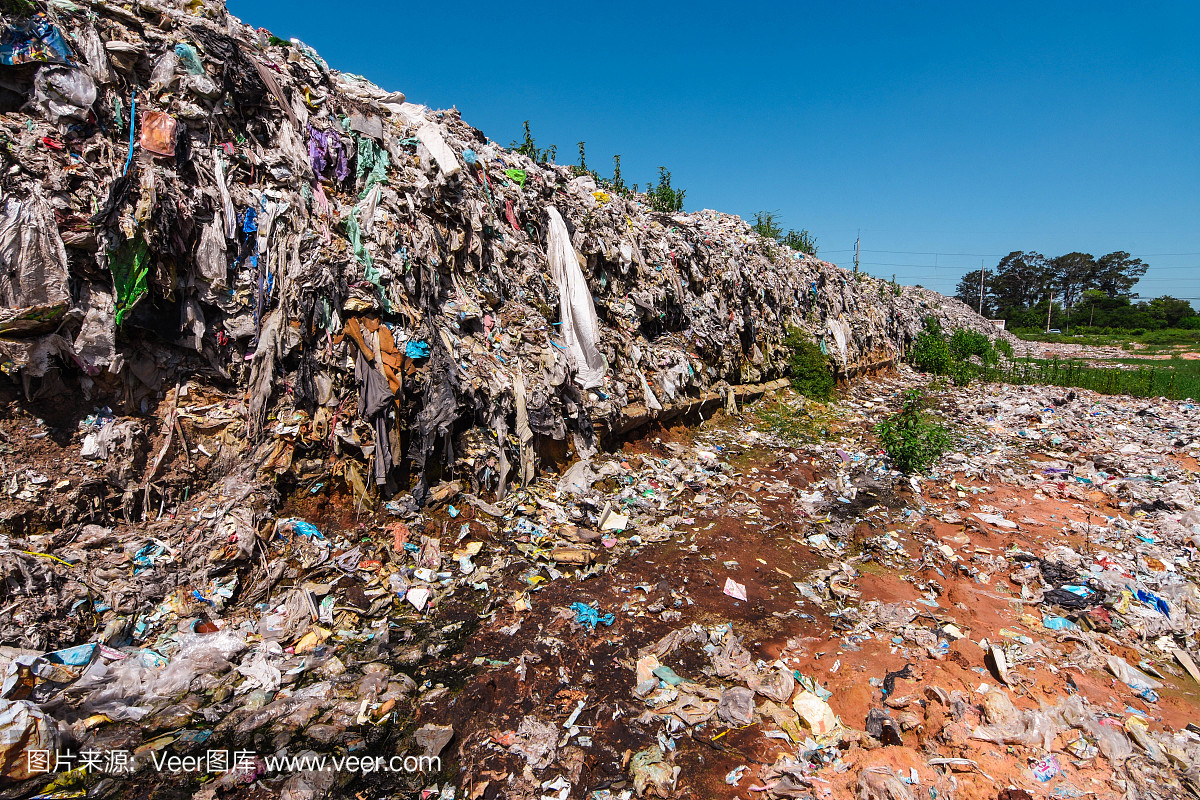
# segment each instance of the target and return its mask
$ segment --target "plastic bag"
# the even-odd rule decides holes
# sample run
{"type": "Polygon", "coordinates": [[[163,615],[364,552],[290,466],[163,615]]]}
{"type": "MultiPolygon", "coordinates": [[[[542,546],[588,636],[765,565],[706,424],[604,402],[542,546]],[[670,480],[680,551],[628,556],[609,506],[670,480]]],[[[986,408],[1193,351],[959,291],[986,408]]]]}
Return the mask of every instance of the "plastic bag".
{"type": "Polygon", "coordinates": [[[178,57],[174,50],[167,50],[154,64],[150,78],[150,90],[152,94],[158,94],[168,89],[175,80],[178,63],[178,57]]]}
{"type": "Polygon", "coordinates": [[[1002,691],[996,690],[985,695],[983,702],[985,719],[989,723],[976,728],[971,734],[972,738],[1003,744],[1017,744],[1049,751],[1055,737],[1064,727],[1057,709],[1043,709],[1035,711],[1022,711],[1015,708],[1007,696],[1002,691]]]}
{"type": "Polygon", "coordinates": [[[1107,659],[1107,666],[1110,672],[1120,680],[1125,683],[1138,695],[1151,702],[1157,702],[1159,696],[1155,690],[1162,687],[1161,683],[1152,677],[1128,664],[1123,658],[1111,654],[1107,659]]]}
{"type": "MultiPolygon", "coordinates": [[[[25,780],[36,774],[30,771],[31,764],[29,755],[33,751],[56,751],[57,729],[53,721],[37,705],[25,700],[0,700],[0,776],[16,781],[25,780]]],[[[47,768],[54,766],[48,763],[47,768]]]]}
{"type": "Polygon", "coordinates": [[[754,715],[754,693],[750,690],[743,687],[733,687],[722,692],[717,711],[718,717],[724,722],[738,726],[752,724],[754,715]]]}
{"type": "Polygon", "coordinates": [[[880,767],[872,767],[861,772],[855,788],[855,793],[858,800],[913,800],[913,796],[905,784],[901,781],[886,768],[880,767]]]}
{"type": "Polygon", "coordinates": [[[675,782],[680,770],[678,767],[673,767],[665,761],[662,750],[655,746],[637,753],[631,758],[629,768],[637,795],[641,797],[646,796],[647,789],[652,789],[657,797],[669,797],[673,793],[675,782]]]}
{"type": "Polygon", "coordinates": [[[790,669],[780,667],[761,680],[753,675],[747,682],[748,686],[757,693],[781,703],[788,703],[795,689],[795,680],[790,669]]]}
{"type": "Polygon", "coordinates": [[[1112,763],[1118,763],[1122,761],[1133,753],[1133,746],[1119,721],[1111,720],[1112,724],[1107,724],[1110,720],[1092,720],[1084,724],[1084,731],[1095,740],[1102,754],[1112,763]]]}
{"type": "Polygon", "coordinates": [[[178,121],[166,113],[155,111],[148,111],[143,114],[141,124],[140,144],[143,149],[161,156],[174,157],[175,153],[175,139],[178,121]]]}
{"type": "Polygon", "coordinates": [[[74,121],[86,121],[97,96],[96,85],[92,78],[82,70],[71,67],[45,67],[38,71],[34,81],[34,103],[46,118],[56,124],[74,121]]]}
{"type": "Polygon", "coordinates": [[[835,731],[839,724],[837,717],[827,703],[815,694],[805,691],[797,696],[793,703],[793,708],[808,728],[817,736],[827,735],[835,731]]]}
{"type": "Polygon", "coordinates": [[[205,70],[204,66],[197,52],[191,45],[184,43],[180,43],[175,46],[174,51],[177,58],[177,63],[181,66],[189,73],[193,75],[197,75],[204,74],[205,70]]]}

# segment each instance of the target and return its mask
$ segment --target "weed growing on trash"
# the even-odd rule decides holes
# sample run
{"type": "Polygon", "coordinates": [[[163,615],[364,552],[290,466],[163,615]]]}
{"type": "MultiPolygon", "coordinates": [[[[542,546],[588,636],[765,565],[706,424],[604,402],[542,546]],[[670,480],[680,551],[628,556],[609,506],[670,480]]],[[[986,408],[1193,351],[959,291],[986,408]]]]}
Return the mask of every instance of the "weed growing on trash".
{"type": "Polygon", "coordinates": [[[798,328],[790,328],[783,343],[788,353],[787,362],[793,388],[808,398],[824,401],[831,398],[834,387],[834,379],[829,358],[811,338],[798,328]]]}
{"type": "MultiPolygon", "coordinates": [[[[527,157],[537,163],[553,163],[557,152],[557,145],[551,145],[543,150],[538,148],[531,132],[529,120],[525,120],[523,124],[523,140],[519,142],[515,140],[510,143],[510,149],[527,157]]],[[[582,157],[582,142],[581,147],[581,159],[582,157]]]]}
{"type": "Polygon", "coordinates": [[[906,474],[924,472],[944,453],[950,442],[950,435],[944,426],[930,420],[924,410],[925,398],[919,390],[908,390],[904,396],[904,402],[900,410],[890,417],[879,422],[875,427],[885,451],[897,469],[906,474]]]}
{"type": "Polygon", "coordinates": [[[780,243],[795,250],[812,256],[816,256],[818,250],[816,237],[811,235],[807,229],[803,229],[800,231],[790,230],[780,241],[780,243]]]}
{"type": "Polygon", "coordinates": [[[776,434],[787,443],[795,445],[825,441],[830,437],[832,428],[836,421],[836,416],[829,406],[822,404],[810,403],[801,399],[793,401],[782,400],[771,403],[764,403],[754,409],[755,415],[766,430],[776,434]]]}
{"type": "MultiPolygon", "coordinates": [[[[811,235],[807,229],[799,231],[791,230],[785,231],[779,221],[777,212],[771,211],[760,211],[755,213],[752,228],[758,235],[772,242],[790,248],[795,251],[813,256],[817,254],[816,238],[811,235]]],[[[768,258],[772,257],[772,251],[768,249],[768,258]]]]}
{"type": "Polygon", "coordinates": [[[752,226],[753,230],[762,237],[768,239],[775,241],[779,241],[784,234],[782,226],[778,224],[778,216],[776,212],[759,211],[754,214],[755,221],[752,226]]]}
{"type": "Polygon", "coordinates": [[[671,188],[671,173],[665,167],[659,166],[659,183],[648,190],[648,201],[651,208],[656,211],[666,213],[682,212],[685,190],[671,188]]]}

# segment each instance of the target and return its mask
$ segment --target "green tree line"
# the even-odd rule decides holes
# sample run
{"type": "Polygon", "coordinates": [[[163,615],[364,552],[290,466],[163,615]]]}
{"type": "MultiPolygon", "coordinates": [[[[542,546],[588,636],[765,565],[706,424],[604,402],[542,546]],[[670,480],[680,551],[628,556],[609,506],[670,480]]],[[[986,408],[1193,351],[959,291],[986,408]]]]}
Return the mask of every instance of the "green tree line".
{"type": "MultiPolygon", "coordinates": [[[[1189,302],[1169,296],[1134,303],[1132,288],[1148,269],[1146,262],[1120,250],[1097,258],[1090,253],[1074,252],[1052,258],[1033,251],[1014,251],[1001,259],[995,268],[983,271],[982,313],[990,318],[1005,320],[1009,329],[1050,327],[1066,330],[1076,327],[1123,329],[1200,328],[1200,321],[1189,302]]],[[[956,288],[955,296],[973,308],[980,309],[981,269],[965,274],[956,288]]]]}

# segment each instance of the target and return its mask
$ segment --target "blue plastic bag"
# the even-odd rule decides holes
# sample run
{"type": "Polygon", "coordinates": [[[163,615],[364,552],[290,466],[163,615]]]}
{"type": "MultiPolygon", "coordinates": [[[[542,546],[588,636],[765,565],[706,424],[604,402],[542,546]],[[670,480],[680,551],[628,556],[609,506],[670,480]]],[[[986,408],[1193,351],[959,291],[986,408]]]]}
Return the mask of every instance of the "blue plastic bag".
{"type": "Polygon", "coordinates": [[[600,624],[607,626],[611,626],[615,619],[613,613],[603,614],[596,608],[580,602],[576,602],[571,605],[571,610],[575,612],[576,616],[576,623],[584,626],[593,631],[600,624]]]}

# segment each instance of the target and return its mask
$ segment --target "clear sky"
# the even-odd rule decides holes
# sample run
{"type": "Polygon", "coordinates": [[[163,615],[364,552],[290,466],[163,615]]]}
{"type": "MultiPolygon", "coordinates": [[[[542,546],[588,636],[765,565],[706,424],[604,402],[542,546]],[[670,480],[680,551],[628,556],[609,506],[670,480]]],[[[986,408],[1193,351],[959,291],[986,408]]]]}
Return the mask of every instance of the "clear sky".
{"type": "Polygon", "coordinates": [[[560,163],[576,163],[578,141],[586,140],[589,166],[608,175],[613,153],[621,153],[624,180],[644,184],[665,164],[686,193],[686,209],[711,208],[750,217],[758,210],[777,210],[785,226],[812,231],[824,258],[848,266],[860,230],[863,270],[951,293],[962,274],[1018,249],[1045,253],[1129,251],[1152,266],[1137,289],[1143,295],[1200,298],[1200,2],[828,2],[551,3],[228,0],[229,9],[246,22],[310,44],[336,69],[363,74],[382,86],[437,109],[456,106],[466,120],[503,145],[518,137],[527,118],[539,145],[557,144],[560,163]]]}

